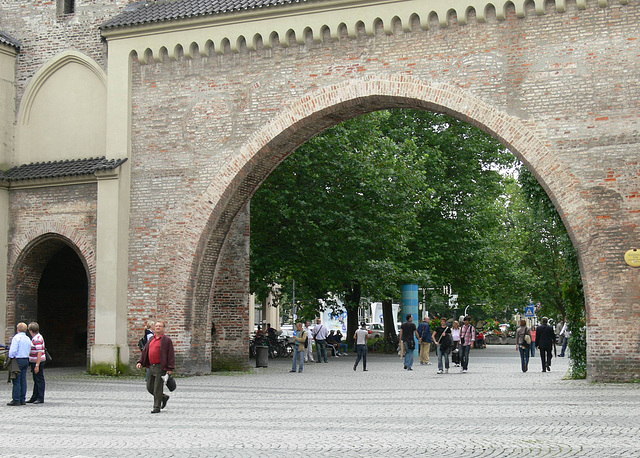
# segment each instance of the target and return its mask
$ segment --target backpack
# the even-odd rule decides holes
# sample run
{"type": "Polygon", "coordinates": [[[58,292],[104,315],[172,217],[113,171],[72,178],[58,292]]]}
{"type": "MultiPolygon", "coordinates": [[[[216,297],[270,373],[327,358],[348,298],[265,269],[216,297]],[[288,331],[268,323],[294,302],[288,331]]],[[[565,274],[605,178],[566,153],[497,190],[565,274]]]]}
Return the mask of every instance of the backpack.
{"type": "Polygon", "coordinates": [[[140,350],[143,351],[146,345],[147,341],[146,336],[144,336],[139,339],[138,344],[137,344],[140,350]]]}

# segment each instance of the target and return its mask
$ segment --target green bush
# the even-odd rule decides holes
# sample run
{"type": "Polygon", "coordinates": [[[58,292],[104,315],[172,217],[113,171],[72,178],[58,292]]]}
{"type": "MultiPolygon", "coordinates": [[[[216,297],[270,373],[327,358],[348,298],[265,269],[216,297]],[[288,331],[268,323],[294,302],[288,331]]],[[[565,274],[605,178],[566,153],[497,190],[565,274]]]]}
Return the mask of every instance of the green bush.
{"type": "Polygon", "coordinates": [[[583,323],[578,327],[577,325],[572,332],[568,345],[570,349],[571,362],[570,365],[570,377],[573,379],[585,379],[587,375],[586,362],[586,328],[583,323]]]}

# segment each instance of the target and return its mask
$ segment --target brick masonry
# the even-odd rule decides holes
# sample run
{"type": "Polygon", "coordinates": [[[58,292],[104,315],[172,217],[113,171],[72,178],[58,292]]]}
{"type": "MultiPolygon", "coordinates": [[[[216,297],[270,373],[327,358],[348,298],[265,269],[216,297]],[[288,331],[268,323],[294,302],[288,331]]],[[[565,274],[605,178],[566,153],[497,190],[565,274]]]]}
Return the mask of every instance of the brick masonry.
{"type": "MultiPolygon", "coordinates": [[[[503,21],[490,12],[483,24],[471,17],[467,25],[434,26],[425,31],[416,23],[408,33],[398,26],[390,36],[379,27],[374,36],[343,37],[333,42],[327,34],[322,41],[253,51],[171,60],[142,65],[134,59],[132,73],[131,204],[129,278],[129,332],[132,349],[149,316],[168,317],[184,372],[205,372],[212,350],[237,356],[249,336],[237,329],[246,315],[248,211],[249,198],[270,172],[298,146],[325,129],[359,114],[383,108],[406,107],[442,111],[469,122],[494,135],[529,166],[555,202],[579,252],[587,299],[589,371],[593,380],[640,378],[640,331],[619,332],[640,316],[639,270],[628,267],[622,258],[626,249],[637,248],[640,217],[638,149],[640,7],[635,3],[612,2],[605,8],[590,0],[583,11],[568,1],[566,13],[556,13],[551,2],[545,15],[537,16],[531,3],[522,19],[511,8],[503,21]],[[215,340],[211,340],[211,322],[215,323],[215,340]]],[[[102,11],[84,25],[89,41],[72,45],[105,65],[104,47],[92,29],[102,11]]],[[[31,49],[40,43],[29,42],[19,68],[19,89],[44,59],[31,49]]],[[[25,40],[18,26],[6,30],[25,40]]],[[[17,10],[3,1],[2,10],[15,14],[17,10]]],[[[52,46],[63,48],[70,43],[54,41],[52,46]]],[[[113,2],[110,11],[127,2],[113,2]]]]}

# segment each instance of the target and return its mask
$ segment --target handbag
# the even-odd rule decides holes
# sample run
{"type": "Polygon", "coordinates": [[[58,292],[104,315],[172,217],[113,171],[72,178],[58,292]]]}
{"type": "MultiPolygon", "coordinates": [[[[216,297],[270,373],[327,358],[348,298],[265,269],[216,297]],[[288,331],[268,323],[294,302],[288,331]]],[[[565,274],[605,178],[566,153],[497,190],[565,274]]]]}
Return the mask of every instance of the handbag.
{"type": "Polygon", "coordinates": [[[174,377],[172,376],[174,375],[168,375],[166,382],[166,385],[169,390],[169,391],[173,392],[176,388],[176,382],[174,377]]]}
{"type": "Polygon", "coordinates": [[[521,348],[525,349],[525,350],[529,348],[531,344],[531,338],[530,334],[527,334],[528,329],[526,327],[525,329],[525,333],[523,337],[523,342],[522,340],[521,348]]]}

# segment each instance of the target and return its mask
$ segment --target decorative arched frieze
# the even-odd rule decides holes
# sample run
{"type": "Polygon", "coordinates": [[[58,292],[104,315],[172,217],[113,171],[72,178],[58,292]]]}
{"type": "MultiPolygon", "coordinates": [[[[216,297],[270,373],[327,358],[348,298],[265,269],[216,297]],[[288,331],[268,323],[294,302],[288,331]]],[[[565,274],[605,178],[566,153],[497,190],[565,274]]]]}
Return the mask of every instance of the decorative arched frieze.
{"type": "MultiPolygon", "coordinates": [[[[450,26],[450,18],[456,18],[457,24],[464,27],[473,15],[476,22],[482,23],[494,14],[499,21],[506,18],[508,8],[514,8],[517,18],[525,17],[528,4],[532,4],[536,15],[546,14],[546,0],[501,0],[497,1],[477,0],[412,0],[392,3],[373,0],[368,2],[307,2],[275,8],[268,8],[211,15],[173,21],[165,21],[122,28],[109,28],[101,32],[108,40],[114,38],[129,40],[131,48],[138,54],[140,63],[160,62],[163,48],[167,50],[169,58],[176,60],[179,56],[178,49],[183,49],[185,58],[193,58],[192,49],[198,49],[201,56],[209,56],[212,49],[217,54],[223,54],[227,48],[233,53],[238,53],[246,45],[247,51],[255,51],[260,41],[264,49],[271,49],[277,42],[283,47],[291,46],[293,38],[300,45],[305,45],[308,39],[317,43],[321,42],[327,29],[332,40],[340,38],[340,28],[344,25],[347,35],[354,40],[358,37],[358,30],[363,27],[367,36],[375,35],[376,23],[381,23],[385,34],[393,34],[396,20],[401,23],[403,32],[409,32],[416,21],[423,30],[427,30],[435,23],[442,27],[450,26]]],[[[565,13],[569,0],[555,0],[555,13],[565,13]]],[[[574,0],[578,9],[588,8],[587,0],[574,0]]],[[[598,6],[609,7],[610,0],[598,0],[598,6]]],[[[617,0],[619,4],[627,4],[629,0],[617,0]]]]}

